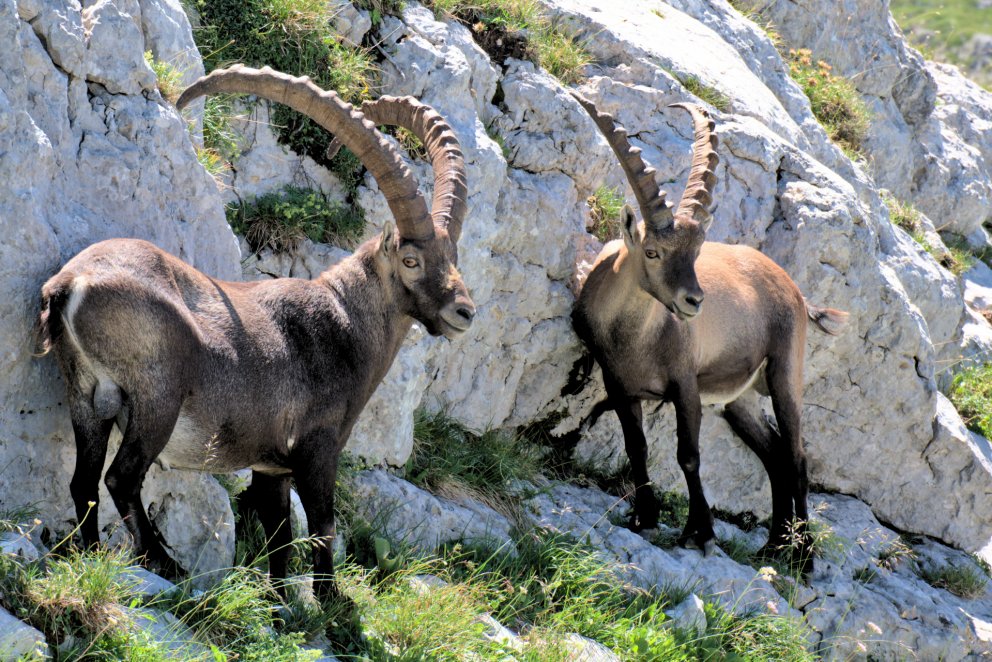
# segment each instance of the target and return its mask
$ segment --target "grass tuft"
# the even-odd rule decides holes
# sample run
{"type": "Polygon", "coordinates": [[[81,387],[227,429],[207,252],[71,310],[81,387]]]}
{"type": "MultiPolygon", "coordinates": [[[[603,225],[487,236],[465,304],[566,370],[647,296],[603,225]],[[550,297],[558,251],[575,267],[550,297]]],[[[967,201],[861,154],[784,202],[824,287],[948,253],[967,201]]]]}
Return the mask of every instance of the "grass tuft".
{"type": "Polygon", "coordinates": [[[536,0],[427,0],[426,4],[433,9],[438,18],[454,18],[469,27],[475,39],[499,65],[508,57],[531,60],[535,65],[543,67],[564,84],[572,84],[581,80],[583,68],[594,61],[582,44],[553,24],[543,6],[536,0]]]}
{"type": "Polygon", "coordinates": [[[969,565],[947,565],[936,567],[920,567],[919,574],[922,579],[932,586],[944,589],[962,598],[971,599],[984,595],[989,579],[987,574],[969,565]]]}
{"type": "Polygon", "coordinates": [[[282,191],[266,194],[255,199],[230,206],[227,210],[228,221],[235,232],[244,235],[253,251],[258,251],[267,247],[277,250],[293,250],[304,238],[323,243],[354,244],[360,239],[364,225],[364,219],[351,207],[329,201],[319,192],[286,186],[282,191]]]}
{"type": "Polygon", "coordinates": [[[950,399],[970,430],[992,440],[992,363],[966,367],[954,377],[949,394],[950,399]]]}
{"type": "Polygon", "coordinates": [[[406,476],[410,481],[427,489],[452,496],[465,495],[481,499],[504,511],[513,510],[516,499],[510,492],[516,482],[533,480],[541,469],[541,458],[539,449],[525,437],[510,431],[492,430],[476,433],[467,429],[443,409],[432,413],[420,408],[415,414],[413,452],[406,466],[406,476]]]}
{"type": "Polygon", "coordinates": [[[156,75],[157,81],[157,86],[163,98],[173,104],[179,97],[184,89],[181,72],[168,62],[159,61],[154,58],[151,51],[145,51],[144,58],[147,63],[156,75]]]}
{"type": "Polygon", "coordinates": [[[827,132],[830,138],[852,157],[859,157],[869,128],[871,113],[851,81],[832,73],[832,65],[822,60],[814,60],[812,52],[808,49],[789,49],[788,54],[789,75],[800,85],[810,101],[812,112],[827,132]]]}
{"type": "Polygon", "coordinates": [[[684,75],[674,74],[680,83],[691,93],[703,101],[711,105],[722,112],[729,112],[732,105],[732,101],[730,97],[717,89],[704,83],[696,75],[684,75]]]}
{"type": "Polygon", "coordinates": [[[590,210],[590,225],[588,229],[602,242],[606,242],[612,239],[619,237],[621,212],[625,203],[622,189],[600,186],[593,194],[587,198],[586,203],[590,210]]]}

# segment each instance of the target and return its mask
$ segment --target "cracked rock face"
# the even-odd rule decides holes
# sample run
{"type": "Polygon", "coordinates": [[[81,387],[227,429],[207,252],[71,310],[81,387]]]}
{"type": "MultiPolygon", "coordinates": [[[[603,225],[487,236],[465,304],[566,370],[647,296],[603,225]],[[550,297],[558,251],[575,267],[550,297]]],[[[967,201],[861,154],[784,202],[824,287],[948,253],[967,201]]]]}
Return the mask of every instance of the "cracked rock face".
{"type": "MultiPolygon", "coordinates": [[[[32,327],[38,312],[40,286],[69,258],[92,242],[121,235],[147,239],[214,276],[232,278],[239,274],[239,248],[226,222],[215,184],[197,163],[183,119],[157,94],[154,75],[142,58],[151,43],[195,52],[188,22],[173,11],[173,21],[161,20],[169,3],[98,2],[82,11],[78,3],[24,2],[0,1],[0,41],[7,47],[0,71],[0,224],[4,240],[0,246],[0,279],[6,291],[0,305],[0,480],[0,503],[7,508],[34,504],[52,533],[63,534],[74,527],[75,516],[68,488],[74,461],[73,439],[62,382],[52,358],[33,358],[32,327]]],[[[225,493],[208,474],[153,471],[145,482],[144,502],[184,565],[207,570],[228,566],[233,558],[233,520],[225,493]]],[[[122,528],[107,491],[101,488],[100,519],[106,536],[122,528]]]]}
{"type": "MultiPolygon", "coordinates": [[[[812,494],[810,502],[814,531],[820,531],[815,572],[806,583],[736,562],[719,549],[706,557],[700,551],[655,545],[660,531],[648,531],[638,535],[613,523],[629,514],[629,505],[621,498],[593,489],[552,482],[523,499],[519,527],[530,525],[568,534],[591,545],[609,563],[616,564],[624,582],[650,590],[686,587],[694,594],[739,614],[754,609],[801,618],[808,624],[810,646],[825,659],[900,659],[915,655],[920,659],[963,660],[992,654],[992,591],[987,587],[977,597],[963,598],[924,582],[918,569],[975,566],[969,555],[929,540],[905,543],[896,532],[881,524],[862,501],[841,495],[812,494]]],[[[363,517],[376,517],[377,530],[427,551],[459,539],[458,530],[477,540],[482,529],[491,545],[513,544],[502,524],[504,516],[481,504],[468,505],[433,495],[400,479],[377,470],[360,473],[353,483],[363,517]],[[374,494],[375,506],[365,503],[374,494]],[[438,514],[425,521],[424,513],[438,514]]],[[[717,520],[716,529],[721,550],[733,544],[753,552],[764,542],[767,532],[762,528],[746,533],[731,524],[717,520]]],[[[688,615],[686,625],[694,628],[703,614],[688,615]]]]}

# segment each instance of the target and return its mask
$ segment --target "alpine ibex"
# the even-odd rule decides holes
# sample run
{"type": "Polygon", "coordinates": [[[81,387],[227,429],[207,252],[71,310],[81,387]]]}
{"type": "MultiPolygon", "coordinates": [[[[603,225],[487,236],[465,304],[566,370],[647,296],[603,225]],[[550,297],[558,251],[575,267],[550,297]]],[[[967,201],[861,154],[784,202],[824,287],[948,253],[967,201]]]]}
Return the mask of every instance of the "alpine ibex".
{"type": "MultiPolygon", "coordinates": [[[[197,80],[177,101],[180,108],[199,96],[214,93],[245,93],[282,103],[310,116],[362,159],[383,192],[396,222],[312,281],[286,278],[256,282],[223,282],[207,276],[143,240],[117,239],[100,242],[79,253],[43,286],[39,333],[41,351],[53,350],[66,381],[78,457],[70,488],[85,545],[99,542],[98,523],[89,503],[96,502],[111,429],[115,421],[124,437],[104,481],[145,563],[169,575],[180,572],[142,506],[139,493],[147,470],[157,458],[179,468],[224,472],[250,467],[254,476],[242,503],[258,513],[270,545],[270,572],[275,579],[285,577],[291,539],[288,523],[290,478],[294,479],[308,519],[311,534],[325,540],[334,536],[333,497],[338,458],[362,409],[392,363],[414,319],[434,335],[457,336],[470,328],[476,309],[456,268],[458,239],[466,209],[465,169],[460,146],[450,126],[431,108],[410,98],[383,98],[358,110],[306,79],[237,65],[197,80]],[[432,214],[396,148],[375,128],[376,124],[402,125],[413,131],[425,146],[436,174],[432,214]]],[[[334,591],[331,545],[315,545],[314,565],[318,594],[326,598],[334,591]]]]}
{"type": "MultiPolygon", "coordinates": [[[[774,506],[766,554],[785,547],[792,518],[807,521],[808,476],[800,429],[804,352],[808,318],[825,333],[837,334],[848,314],[810,305],[783,269],[751,247],[705,242],[718,160],[713,124],[705,110],[693,105],[675,104],[691,113],[694,125],[693,157],[685,192],[674,214],[638,149],[629,144],[625,130],[587,100],[575,94],[614,150],[638,200],[644,222],[638,223],[629,205],[622,212],[622,240],[611,241],[603,248],[580,293],[573,314],[574,327],[602,369],[609,405],[619,418],[636,487],[632,528],[656,527],[659,507],[648,478],[646,442],[642,427],[642,400],[674,402],[677,426],[677,458],[686,479],[690,502],[688,519],[679,541],[683,546],[690,542],[705,550],[713,545],[713,518],[704,495],[699,472],[699,434],[702,404],[725,404],[723,415],[733,430],[760,459],[769,475],[774,506]],[[752,391],[771,394],[778,431],[762,421],[752,391]]],[[[798,556],[811,567],[804,533],[798,556]]]]}

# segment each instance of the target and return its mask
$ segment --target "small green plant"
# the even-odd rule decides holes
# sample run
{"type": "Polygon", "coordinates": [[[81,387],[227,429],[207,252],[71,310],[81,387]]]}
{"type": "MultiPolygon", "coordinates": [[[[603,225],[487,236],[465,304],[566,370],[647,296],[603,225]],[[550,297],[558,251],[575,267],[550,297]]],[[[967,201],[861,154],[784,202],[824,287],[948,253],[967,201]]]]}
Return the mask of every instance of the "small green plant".
{"type": "Polygon", "coordinates": [[[731,108],[732,104],[730,97],[715,88],[704,83],[696,76],[691,74],[685,75],[676,74],[676,77],[683,86],[691,93],[700,99],[716,108],[722,112],[729,112],[731,108]]]}
{"type": "Polygon", "coordinates": [[[228,207],[227,212],[228,221],[236,233],[244,235],[252,250],[258,251],[267,246],[277,250],[293,250],[305,237],[315,242],[353,244],[360,238],[364,227],[364,219],[350,207],[328,201],[320,192],[288,187],[281,191],[261,196],[249,202],[244,202],[228,207]]]}
{"type": "Polygon", "coordinates": [[[904,562],[911,563],[916,561],[916,554],[910,546],[901,538],[895,538],[884,545],[879,549],[878,556],[878,562],[880,566],[889,570],[895,570],[898,566],[904,562]]]}
{"type": "Polygon", "coordinates": [[[871,583],[877,576],[877,569],[872,565],[866,565],[866,566],[856,569],[852,577],[854,581],[863,584],[871,583]]]}
{"type": "Polygon", "coordinates": [[[179,97],[183,89],[182,73],[172,65],[170,63],[161,61],[155,59],[151,51],[145,51],[144,56],[145,60],[155,74],[157,79],[157,86],[163,98],[173,104],[179,97]]]}
{"type": "Polygon", "coordinates": [[[815,60],[810,49],[789,49],[788,54],[788,64],[791,77],[799,84],[810,101],[812,111],[832,139],[853,158],[860,156],[863,143],[866,138],[871,118],[871,113],[851,81],[832,73],[832,65],[822,60],[815,60]]]}
{"type": "Polygon", "coordinates": [[[943,266],[956,276],[960,276],[974,265],[980,259],[961,236],[949,233],[943,235],[944,242],[948,250],[947,254],[940,261],[943,266]]]}
{"type": "Polygon", "coordinates": [[[658,495],[660,509],[659,518],[659,522],[672,527],[681,527],[685,525],[689,512],[689,501],[687,496],[678,492],[670,491],[658,495]]]}
{"type": "Polygon", "coordinates": [[[532,480],[540,471],[541,459],[538,448],[524,437],[509,431],[493,430],[475,433],[467,429],[443,409],[432,413],[420,408],[415,414],[414,427],[414,449],[406,468],[407,477],[414,483],[441,493],[467,493],[506,510],[514,501],[507,490],[516,482],[532,480]]]}
{"type": "Polygon", "coordinates": [[[901,201],[887,191],[882,190],[882,199],[889,211],[890,221],[913,236],[922,233],[923,226],[920,212],[910,203],[906,203],[901,201]]]}
{"type": "Polygon", "coordinates": [[[962,598],[971,599],[984,595],[989,579],[987,574],[969,564],[964,565],[924,566],[920,568],[919,573],[921,578],[932,586],[944,589],[962,598]]]}
{"type": "Polygon", "coordinates": [[[620,216],[625,200],[621,189],[600,186],[593,194],[587,198],[586,203],[590,210],[590,225],[589,229],[601,242],[606,242],[619,236],[620,224],[620,216]]]}
{"type": "Polygon", "coordinates": [[[130,598],[131,589],[121,574],[133,563],[124,551],[116,550],[79,551],[71,549],[61,557],[47,556],[41,561],[22,563],[14,557],[0,556],[0,603],[12,613],[43,632],[50,644],[102,649],[106,637],[127,638],[129,621],[121,605],[130,598]]]}
{"type": "Polygon", "coordinates": [[[204,147],[195,147],[197,159],[200,164],[213,179],[215,183],[219,188],[223,185],[224,177],[231,170],[232,166],[230,162],[223,157],[220,153],[213,149],[204,147]]]}
{"type": "Polygon", "coordinates": [[[992,439],[992,364],[967,366],[955,376],[950,390],[949,397],[970,430],[986,437],[992,439]]]}
{"type": "Polygon", "coordinates": [[[578,42],[569,35],[553,27],[538,38],[537,45],[538,61],[550,74],[566,85],[574,84],[582,80],[582,73],[585,67],[592,63],[593,59],[582,43],[578,42]]]}

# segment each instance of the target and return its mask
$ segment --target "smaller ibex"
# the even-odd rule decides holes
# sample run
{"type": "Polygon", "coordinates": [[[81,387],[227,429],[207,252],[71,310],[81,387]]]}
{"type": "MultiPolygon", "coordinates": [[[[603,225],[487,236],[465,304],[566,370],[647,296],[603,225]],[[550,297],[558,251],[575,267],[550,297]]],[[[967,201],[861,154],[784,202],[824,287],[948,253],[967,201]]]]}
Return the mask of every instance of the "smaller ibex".
{"type": "MultiPolygon", "coordinates": [[[[434,110],[410,98],[385,98],[364,105],[362,113],[306,79],[237,65],[202,78],[183,93],[179,107],[206,93],[248,93],[287,105],[312,117],[358,156],[377,180],[396,221],[313,281],[279,279],[256,282],[224,282],[212,279],[149,243],[121,238],[92,245],[73,258],[43,286],[39,336],[42,351],[53,349],[66,382],[77,451],[76,467],[70,486],[85,545],[99,542],[95,503],[111,430],[116,421],[124,439],[105,477],[107,488],[147,564],[170,575],[179,572],[141,503],[140,490],[148,468],[159,457],[176,467],[222,473],[251,466],[254,478],[241,503],[258,514],[270,543],[270,572],[276,580],[285,576],[291,538],[288,524],[290,479],[295,480],[313,535],[325,540],[334,536],[334,489],[338,458],[363,407],[388,370],[415,319],[433,335],[458,336],[470,327],[476,310],[456,268],[457,244],[466,207],[465,171],[461,149],[450,127],[434,110]],[[408,127],[423,142],[436,173],[432,215],[397,149],[375,128],[376,123],[408,127]]],[[[333,593],[331,546],[315,545],[314,568],[319,596],[333,593]]]]}
{"type": "MultiPolygon", "coordinates": [[[[679,541],[706,550],[714,544],[713,520],[700,479],[699,437],[702,404],[724,404],[723,414],[734,432],[758,455],[770,478],[773,506],[771,530],[765,553],[773,553],[787,545],[793,516],[803,525],[807,519],[808,476],[800,428],[807,319],[824,331],[835,335],[846,321],[847,313],[810,306],[789,276],[771,260],[752,248],[705,241],[718,158],[713,124],[705,110],[692,105],[678,104],[692,115],[695,135],[691,168],[683,198],[674,213],[636,147],[629,145],[625,130],[587,100],[576,94],[615,152],[637,198],[644,221],[638,224],[629,206],[622,211],[622,239],[606,244],[582,288],[573,315],[574,327],[602,369],[609,407],[617,411],[636,487],[632,528],[656,527],[660,508],[648,478],[646,442],[642,427],[642,400],[673,401],[677,424],[677,458],[686,479],[690,502],[688,519],[679,541]],[[778,431],[763,421],[751,391],[771,394],[778,431]]],[[[803,528],[798,555],[807,570],[813,566],[803,528]]]]}

